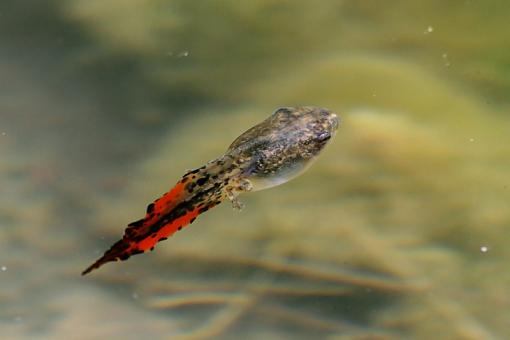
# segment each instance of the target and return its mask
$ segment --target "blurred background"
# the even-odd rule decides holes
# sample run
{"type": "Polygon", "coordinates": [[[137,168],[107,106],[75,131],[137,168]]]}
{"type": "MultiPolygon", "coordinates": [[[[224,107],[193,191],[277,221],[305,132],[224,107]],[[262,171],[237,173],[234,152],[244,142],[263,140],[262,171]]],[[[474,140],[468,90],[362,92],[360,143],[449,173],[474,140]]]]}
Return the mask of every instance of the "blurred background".
{"type": "Polygon", "coordinates": [[[509,2],[499,1],[385,1],[325,0],[318,2],[299,0],[206,1],[166,0],[3,0],[0,4],[0,289],[0,338],[136,338],[307,339],[502,339],[510,337],[510,246],[510,113],[510,57],[509,2]],[[308,173],[283,186],[241,197],[247,207],[239,214],[226,203],[204,215],[187,230],[160,244],[154,252],[109,265],[83,278],[79,273],[121,236],[126,224],[143,216],[147,204],[169,189],[185,172],[221,155],[235,137],[271,114],[278,106],[315,105],[337,111],[343,122],[334,141],[308,173]]]}

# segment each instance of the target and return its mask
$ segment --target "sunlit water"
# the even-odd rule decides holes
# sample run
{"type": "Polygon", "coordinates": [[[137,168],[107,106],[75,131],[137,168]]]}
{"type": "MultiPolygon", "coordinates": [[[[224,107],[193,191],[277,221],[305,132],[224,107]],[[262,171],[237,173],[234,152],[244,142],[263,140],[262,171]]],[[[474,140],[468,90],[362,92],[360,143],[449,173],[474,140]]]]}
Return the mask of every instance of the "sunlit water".
{"type": "Polygon", "coordinates": [[[510,90],[509,5],[501,1],[394,1],[390,3],[373,1],[239,1],[99,1],[73,0],[65,2],[35,1],[5,1],[0,4],[0,152],[2,159],[0,170],[0,338],[173,338],[180,334],[196,338],[309,338],[326,337],[352,339],[503,339],[510,336],[509,206],[510,196],[510,123],[508,94],[510,90]],[[122,235],[126,224],[143,216],[147,204],[171,187],[184,172],[222,154],[235,137],[270,114],[277,106],[310,105],[327,107],[339,113],[343,122],[333,143],[307,173],[281,187],[240,196],[246,207],[239,214],[226,203],[200,217],[191,227],[160,244],[154,252],[108,265],[84,278],[79,273],[122,235]]]}

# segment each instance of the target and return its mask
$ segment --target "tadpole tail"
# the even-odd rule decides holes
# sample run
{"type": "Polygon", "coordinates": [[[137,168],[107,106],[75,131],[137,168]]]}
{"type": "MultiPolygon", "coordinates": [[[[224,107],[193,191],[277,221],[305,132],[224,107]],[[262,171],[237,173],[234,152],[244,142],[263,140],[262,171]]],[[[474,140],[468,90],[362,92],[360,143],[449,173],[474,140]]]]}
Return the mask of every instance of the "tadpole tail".
{"type": "Polygon", "coordinates": [[[189,172],[169,191],[152,203],[148,205],[145,217],[129,224],[125,230],[122,238],[114,244],[101,257],[81,273],[85,275],[109,262],[123,261],[134,255],[143,253],[154,248],[158,242],[165,240],[177,231],[192,223],[201,214],[222,202],[227,197],[224,188],[228,181],[216,175],[223,169],[224,162],[220,159],[201,168],[189,172]]]}

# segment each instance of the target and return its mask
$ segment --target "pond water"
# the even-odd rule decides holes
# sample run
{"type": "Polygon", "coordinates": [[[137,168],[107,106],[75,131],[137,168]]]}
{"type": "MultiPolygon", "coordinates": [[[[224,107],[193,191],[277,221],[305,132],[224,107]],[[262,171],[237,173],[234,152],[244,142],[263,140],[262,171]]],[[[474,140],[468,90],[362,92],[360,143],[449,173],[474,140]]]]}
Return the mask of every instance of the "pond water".
{"type": "Polygon", "coordinates": [[[26,1],[4,0],[0,5],[0,186],[0,338],[97,339],[125,338],[252,339],[504,339],[510,337],[510,209],[510,31],[508,27],[510,4],[502,1],[303,1],[256,0],[252,1],[113,0],[26,1]],[[238,213],[227,202],[201,216],[193,225],[158,246],[155,251],[105,266],[84,277],[79,273],[121,237],[127,224],[144,216],[146,205],[171,188],[185,172],[221,155],[239,134],[269,116],[278,106],[324,106],[338,113],[343,121],[335,138],[316,163],[302,176],[281,186],[240,196],[246,207],[238,213]]]}

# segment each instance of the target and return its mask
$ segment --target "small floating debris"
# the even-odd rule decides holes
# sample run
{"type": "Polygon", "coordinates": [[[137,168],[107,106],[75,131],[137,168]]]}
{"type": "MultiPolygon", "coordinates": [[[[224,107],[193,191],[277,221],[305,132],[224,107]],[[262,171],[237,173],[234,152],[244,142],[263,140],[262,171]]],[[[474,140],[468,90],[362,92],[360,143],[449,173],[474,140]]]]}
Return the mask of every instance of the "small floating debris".
{"type": "Polygon", "coordinates": [[[480,249],[481,252],[484,253],[488,252],[489,248],[488,246],[481,246],[480,249]]]}
{"type": "Polygon", "coordinates": [[[431,26],[428,26],[426,30],[425,29],[424,34],[429,34],[433,32],[434,30],[435,29],[431,26]]]}
{"type": "Polygon", "coordinates": [[[442,57],[444,61],[444,66],[446,67],[450,67],[451,65],[451,63],[448,57],[448,54],[447,53],[443,53],[442,57]]]}
{"type": "Polygon", "coordinates": [[[189,51],[185,51],[179,52],[178,53],[171,51],[169,51],[165,54],[169,57],[181,58],[189,56],[189,51]]]}

